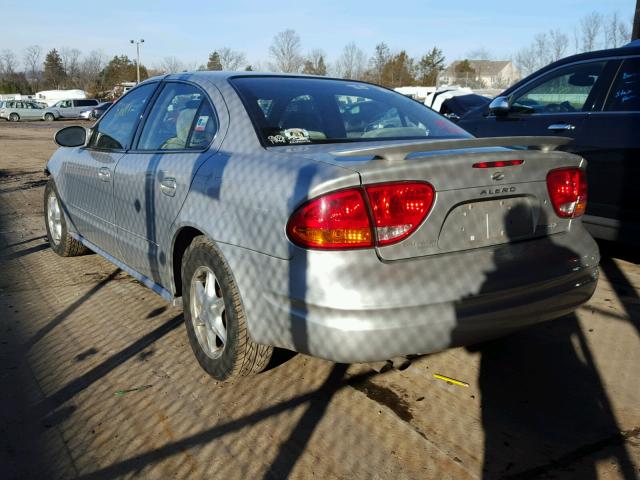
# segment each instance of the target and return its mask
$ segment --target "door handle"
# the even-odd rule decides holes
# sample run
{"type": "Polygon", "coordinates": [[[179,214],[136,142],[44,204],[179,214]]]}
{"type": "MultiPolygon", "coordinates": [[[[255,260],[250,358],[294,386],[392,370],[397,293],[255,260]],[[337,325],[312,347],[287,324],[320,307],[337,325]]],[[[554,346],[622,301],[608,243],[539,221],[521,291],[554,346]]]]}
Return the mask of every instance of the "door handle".
{"type": "Polygon", "coordinates": [[[175,179],[173,178],[164,178],[160,183],[160,188],[161,192],[171,197],[175,196],[177,184],[175,179]]]}
{"type": "Polygon", "coordinates": [[[98,176],[100,180],[105,182],[109,182],[111,178],[111,172],[108,168],[104,167],[101,167],[98,172],[98,176]]]}
{"type": "Polygon", "coordinates": [[[548,126],[548,130],[563,130],[570,131],[575,130],[575,126],[571,124],[564,123],[561,123],[557,124],[552,124],[548,126]]]}

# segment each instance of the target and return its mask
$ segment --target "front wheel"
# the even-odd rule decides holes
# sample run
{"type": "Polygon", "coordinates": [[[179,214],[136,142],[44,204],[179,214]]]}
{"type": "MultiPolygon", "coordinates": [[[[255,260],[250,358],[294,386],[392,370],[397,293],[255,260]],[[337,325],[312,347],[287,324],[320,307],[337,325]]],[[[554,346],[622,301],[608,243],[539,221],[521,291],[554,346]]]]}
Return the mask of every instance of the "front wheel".
{"type": "Polygon", "coordinates": [[[273,348],[253,342],[250,338],[247,330],[244,310],[238,289],[228,266],[219,251],[212,242],[204,237],[196,237],[183,256],[182,271],[182,289],[185,323],[190,344],[201,367],[214,378],[221,381],[257,373],[263,370],[270,360],[273,348]]]}
{"type": "Polygon", "coordinates": [[[20,119],[19,115],[16,113],[11,113],[9,117],[9,120],[13,122],[18,122],[20,119]]]}
{"type": "Polygon", "coordinates": [[[44,120],[47,121],[54,121],[55,119],[54,115],[50,113],[48,113],[44,115],[44,120]]]}
{"type": "Polygon", "coordinates": [[[45,188],[44,203],[45,223],[48,241],[53,251],[57,254],[64,257],[68,257],[81,255],[87,252],[86,247],[69,235],[64,213],[53,180],[50,178],[45,188]]]}

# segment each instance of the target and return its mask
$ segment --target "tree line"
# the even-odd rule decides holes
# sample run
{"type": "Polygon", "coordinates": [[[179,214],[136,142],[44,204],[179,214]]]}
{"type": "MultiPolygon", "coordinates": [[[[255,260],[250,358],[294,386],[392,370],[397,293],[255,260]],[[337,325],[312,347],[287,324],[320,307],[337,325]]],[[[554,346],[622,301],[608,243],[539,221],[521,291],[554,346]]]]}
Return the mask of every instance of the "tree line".
{"type": "Polygon", "coordinates": [[[547,65],[568,55],[601,49],[616,48],[628,43],[631,39],[632,21],[623,19],[616,11],[608,16],[595,11],[580,19],[573,29],[567,32],[555,29],[539,33],[535,36],[530,45],[518,51],[513,59],[523,77],[547,65]]]}
{"type": "MultiPolygon", "coordinates": [[[[445,55],[436,45],[414,58],[405,49],[393,50],[384,42],[378,43],[370,56],[353,42],[347,44],[337,58],[331,63],[323,50],[315,49],[305,52],[299,35],[295,30],[287,29],[275,35],[268,50],[268,60],[250,64],[244,53],[227,47],[218,48],[210,53],[206,63],[186,63],[175,57],[167,57],[152,67],[140,65],[141,79],[158,74],[197,70],[252,70],[310,74],[369,81],[391,88],[402,86],[437,86],[439,74],[445,70],[445,55]]],[[[0,51],[0,93],[18,93],[31,94],[38,90],[79,88],[95,96],[102,96],[116,85],[136,78],[136,63],[126,55],[119,55],[109,58],[98,49],[84,55],[79,49],[65,47],[45,52],[39,45],[25,47],[20,58],[13,51],[6,49],[0,51]]],[[[630,40],[631,23],[624,20],[616,13],[607,16],[594,12],[582,18],[572,31],[551,30],[537,34],[530,45],[520,50],[512,58],[522,75],[526,75],[568,54],[620,46],[630,40]]],[[[484,48],[471,50],[457,68],[466,76],[472,75],[468,60],[491,60],[494,56],[484,48]]]]}

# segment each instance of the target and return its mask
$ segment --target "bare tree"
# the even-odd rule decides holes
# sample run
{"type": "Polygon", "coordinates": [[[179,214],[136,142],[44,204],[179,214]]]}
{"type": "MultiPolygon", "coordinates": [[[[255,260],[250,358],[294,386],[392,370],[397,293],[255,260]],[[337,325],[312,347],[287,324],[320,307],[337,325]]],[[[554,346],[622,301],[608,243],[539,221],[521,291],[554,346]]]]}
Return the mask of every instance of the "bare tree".
{"type": "Polygon", "coordinates": [[[93,50],[84,58],[80,64],[78,77],[79,83],[84,90],[98,93],[96,92],[102,87],[101,82],[102,73],[107,64],[106,55],[100,50],[93,50]]]}
{"type": "Polygon", "coordinates": [[[550,30],[548,33],[548,44],[550,59],[552,61],[556,61],[564,57],[566,54],[569,43],[569,37],[564,33],[558,29],[556,30],[550,30]]]}
{"type": "Polygon", "coordinates": [[[364,52],[353,42],[351,42],[345,46],[342,53],[336,62],[335,67],[337,76],[348,79],[359,80],[364,78],[366,68],[367,58],[364,52]]]}
{"type": "Polygon", "coordinates": [[[244,53],[230,49],[225,47],[218,50],[219,58],[222,68],[222,70],[230,71],[234,71],[241,70],[245,66],[246,62],[246,58],[244,53]]]}
{"type": "Polygon", "coordinates": [[[525,47],[517,52],[514,60],[517,67],[520,72],[524,77],[532,73],[538,69],[539,61],[534,47],[525,47]]]}
{"type": "Polygon", "coordinates": [[[165,74],[170,73],[175,73],[180,72],[185,70],[184,65],[177,57],[165,57],[160,64],[155,68],[165,74]]]}
{"type": "Polygon", "coordinates": [[[196,61],[192,61],[190,62],[184,63],[184,70],[189,71],[194,71],[198,70],[201,66],[203,67],[205,66],[198,64],[200,63],[196,61]]]}
{"type": "Polygon", "coordinates": [[[619,36],[621,39],[622,44],[624,44],[632,40],[631,29],[632,28],[630,24],[628,24],[623,21],[621,21],[618,25],[618,32],[619,36]]]}
{"type": "Polygon", "coordinates": [[[595,50],[598,46],[598,37],[602,29],[603,23],[603,16],[597,12],[592,12],[592,13],[582,18],[580,22],[581,35],[582,45],[581,44],[582,51],[586,52],[595,50]]]}
{"type": "Polygon", "coordinates": [[[369,61],[369,70],[367,73],[368,80],[380,84],[382,84],[384,66],[391,60],[391,53],[389,47],[383,42],[376,45],[374,54],[369,61]]]}
{"type": "Polygon", "coordinates": [[[270,69],[287,73],[298,73],[302,69],[304,61],[301,51],[301,43],[299,35],[293,29],[287,29],[275,35],[269,50],[272,61],[269,65],[270,69]]]}
{"type": "Polygon", "coordinates": [[[620,19],[617,12],[615,12],[606,19],[606,23],[604,27],[604,48],[616,48],[630,41],[630,35],[628,27],[626,23],[620,19]]]}
{"type": "Polygon", "coordinates": [[[551,55],[550,42],[548,37],[546,33],[539,33],[534,37],[533,44],[533,49],[535,53],[536,69],[551,62],[551,55]]]}
{"type": "Polygon", "coordinates": [[[573,32],[574,51],[574,55],[580,52],[580,33],[578,27],[574,27],[573,32]]]}
{"type": "Polygon", "coordinates": [[[15,73],[18,67],[18,61],[16,56],[12,51],[8,49],[4,49],[0,54],[0,74],[5,75],[9,75],[15,73]]]}
{"type": "Polygon", "coordinates": [[[68,78],[72,79],[78,75],[79,67],[79,59],[82,53],[79,49],[75,48],[64,47],[60,49],[60,55],[62,62],[63,68],[68,78]]]}
{"type": "Polygon", "coordinates": [[[28,70],[31,81],[37,81],[38,75],[41,69],[42,61],[42,47],[38,45],[32,45],[25,48],[23,56],[24,66],[25,64],[25,70],[28,70]]]}

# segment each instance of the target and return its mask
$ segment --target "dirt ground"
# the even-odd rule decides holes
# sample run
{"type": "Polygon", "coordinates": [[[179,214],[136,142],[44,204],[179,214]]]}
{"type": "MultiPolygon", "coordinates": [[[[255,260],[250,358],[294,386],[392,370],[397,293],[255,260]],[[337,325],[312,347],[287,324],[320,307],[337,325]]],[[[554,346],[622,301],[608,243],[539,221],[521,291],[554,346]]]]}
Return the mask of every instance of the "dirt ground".
{"type": "Polygon", "coordinates": [[[51,136],[63,123],[11,124],[0,120],[0,479],[112,478],[240,478],[493,479],[497,478],[640,479],[640,269],[632,253],[607,245],[595,298],[575,314],[489,343],[416,358],[408,368],[379,373],[369,365],[341,365],[300,355],[280,355],[267,372],[232,383],[218,384],[200,370],[188,346],[181,312],[96,254],[67,259],[55,256],[46,242],[43,220],[43,166],[55,147],[51,136]],[[468,387],[449,384],[434,377],[435,372],[468,382],[468,387]]]}

